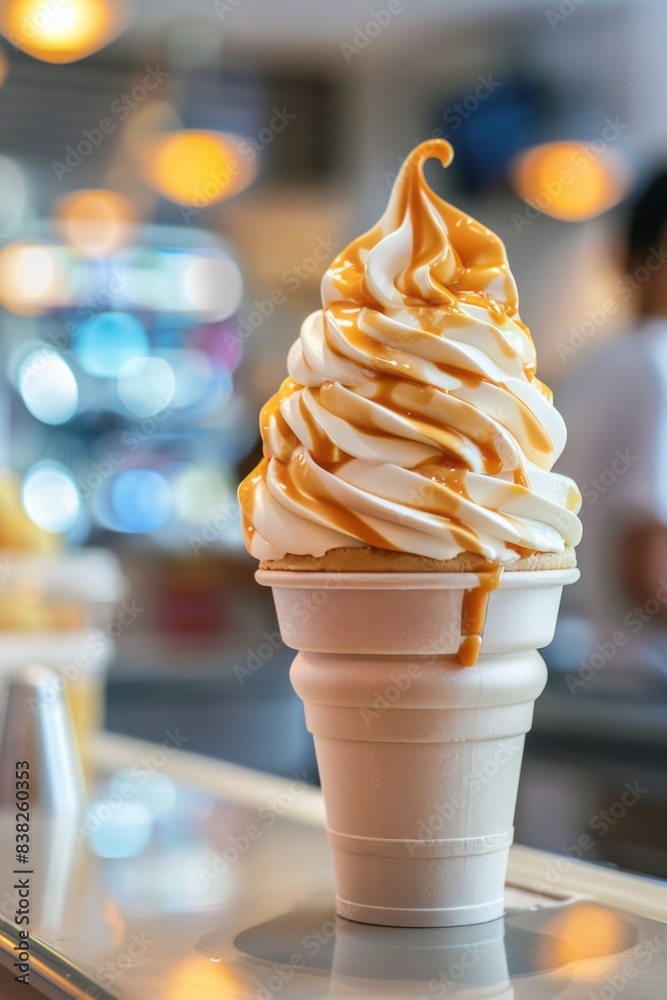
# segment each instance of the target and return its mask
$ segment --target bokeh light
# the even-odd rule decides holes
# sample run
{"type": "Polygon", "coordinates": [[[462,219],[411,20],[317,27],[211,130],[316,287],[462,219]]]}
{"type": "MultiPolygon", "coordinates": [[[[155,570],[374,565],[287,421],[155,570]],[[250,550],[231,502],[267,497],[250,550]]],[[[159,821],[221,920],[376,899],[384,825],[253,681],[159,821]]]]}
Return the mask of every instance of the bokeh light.
{"type": "Polygon", "coordinates": [[[205,324],[195,329],[190,336],[190,342],[192,346],[202,351],[208,356],[215,359],[230,372],[235,371],[243,358],[243,339],[239,336],[236,326],[233,322],[223,322],[215,324],[205,324]]]}
{"type": "Polygon", "coordinates": [[[57,533],[65,532],[76,523],[81,505],[79,492],[75,480],[65,466],[58,463],[45,461],[34,465],[26,474],[22,482],[21,497],[24,509],[33,522],[46,531],[57,533]]]}
{"type": "Polygon", "coordinates": [[[12,473],[5,469],[0,472],[0,548],[9,548],[19,551],[30,551],[34,553],[54,553],[58,548],[61,540],[53,534],[38,528],[33,520],[26,513],[21,494],[21,480],[12,473]]]}
{"type": "Polygon", "coordinates": [[[144,807],[151,816],[155,818],[165,815],[173,809],[177,796],[176,788],[171,779],[164,775],[153,772],[148,775],[143,772],[137,773],[131,770],[117,771],[110,782],[110,791],[123,796],[122,788],[126,790],[125,797],[128,797],[127,788],[132,789],[129,794],[134,802],[144,807]]]}
{"type": "Polygon", "coordinates": [[[606,148],[596,151],[593,144],[567,141],[544,144],[526,150],[515,160],[512,170],[512,178],[516,191],[524,200],[544,214],[561,220],[575,222],[595,217],[619,202],[626,192],[628,172],[620,152],[606,148]]]}
{"type": "Polygon", "coordinates": [[[212,386],[213,391],[210,395],[208,401],[209,409],[215,409],[219,414],[222,409],[226,408],[231,401],[234,394],[234,383],[231,375],[225,368],[218,368],[215,375],[215,379],[212,386]]]}
{"type": "Polygon", "coordinates": [[[25,315],[37,315],[47,308],[64,303],[66,297],[64,293],[68,283],[62,252],[59,248],[43,244],[27,243],[13,243],[0,250],[0,303],[14,313],[25,315]]]}
{"type": "Polygon", "coordinates": [[[98,818],[100,824],[92,829],[90,836],[92,852],[103,858],[124,858],[136,856],[146,847],[152,834],[153,822],[151,814],[145,806],[136,802],[121,801],[120,805],[111,807],[106,801],[93,802],[88,807],[87,813],[89,817],[98,818]]]}
{"type": "Polygon", "coordinates": [[[129,532],[142,533],[155,531],[164,526],[170,518],[173,507],[172,492],[168,481],[160,472],[148,469],[133,469],[119,473],[111,488],[111,500],[114,514],[121,529],[129,532]]]}
{"type": "Polygon", "coordinates": [[[185,293],[190,309],[205,315],[207,319],[216,321],[225,319],[236,312],[241,302],[243,290],[243,282],[240,270],[234,261],[229,256],[209,254],[194,257],[185,264],[182,279],[185,293]]]}
{"type": "Polygon", "coordinates": [[[176,384],[174,372],[168,362],[161,358],[145,357],[135,357],[125,363],[119,372],[118,381],[118,390],[120,398],[129,411],[140,417],[155,416],[168,406],[174,395],[176,384]]]}
{"type": "Polygon", "coordinates": [[[251,183],[256,174],[256,162],[242,155],[239,138],[230,134],[203,130],[180,130],[157,136],[146,144],[143,155],[143,173],[148,183],[162,196],[180,205],[201,210],[241,191],[251,183]]]}
{"type": "Polygon", "coordinates": [[[53,63],[66,63],[81,59],[100,49],[124,28],[127,12],[127,4],[122,0],[7,0],[2,6],[0,22],[2,32],[15,47],[38,59],[53,63]]]}
{"type": "Polygon", "coordinates": [[[114,252],[127,243],[132,237],[136,221],[136,214],[131,202],[123,196],[115,192],[102,189],[84,189],[68,195],[61,199],[57,207],[57,218],[65,241],[84,255],[90,257],[103,257],[114,252]]]}
{"type": "Polygon", "coordinates": [[[182,519],[195,523],[205,520],[213,510],[227,502],[234,503],[234,495],[217,469],[202,465],[192,465],[182,471],[174,480],[174,499],[177,512],[182,519]]]}
{"type": "Polygon", "coordinates": [[[17,387],[28,410],[38,419],[45,423],[55,425],[66,423],[76,412],[79,399],[79,393],[76,378],[66,361],[53,349],[45,345],[31,350],[21,362],[17,375],[17,387]]]}
{"type": "MultiPolygon", "coordinates": [[[[223,998],[249,996],[254,991],[259,995],[257,988],[250,985],[250,980],[243,977],[242,973],[225,962],[218,956],[190,955],[174,965],[170,972],[169,982],[163,1000],[200,1000],[207,997],[223,998]]],[[[257,983],[253,977],[252,983],[257,983]]]]}
{"type": "Polygon", "coordinates": [[[200,351],[184,349],[166,349],[161,352],[162,357],[168,362],[175,377],[175,389],[172,400],[174,407],[184,408],[196,405],[206,398],[210,391],[215,376],[212,364],[208,357],[200,351]]]}
{"type": "Polygon", "coordinates": [[[607,910],[595,903],[581,903],[564,908],[560,913],[555,914],[542,946],[542,957],[546,967],[556,968],[574,961],[583,961],[604,956],[615,955],[631,946],[632,941],[627,941],[624,921],[612,910],[607,910]]]}
{"type": "Polygon", "coordinates": [[[142,324],[132,314],[121,312],[105,312],[94,316],[81,327],[76,341],[76,352],[82,366],[90,375],[98,377],[117,377],[126,363],[136,357],[146,355],[149,350],[148,338],[142,324]]]}

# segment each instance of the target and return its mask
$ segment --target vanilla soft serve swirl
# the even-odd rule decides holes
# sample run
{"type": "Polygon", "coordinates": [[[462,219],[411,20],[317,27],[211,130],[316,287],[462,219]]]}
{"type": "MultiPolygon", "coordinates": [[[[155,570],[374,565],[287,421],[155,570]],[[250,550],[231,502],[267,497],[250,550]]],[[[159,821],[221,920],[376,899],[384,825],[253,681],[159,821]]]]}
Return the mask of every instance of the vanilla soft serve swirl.
{"type": "Polygon", "coordinates": [[[432,156],[448,166],[453,150],[444,140],[431,140],[417,147],[402,166],[382,220],[337,256],[322,280],[322,308],[307,318],[288,356],[288,378],[262,411],[260,422],[265,458],[239,489],[249,552],[260,559],[277,559],[288,553],[320,556],[332,548],[369,545],[444,560],[468,551],[505,564],[531,552],[560,552],[580,539],[579,492],[573,482],[549,471],[565,445],[566,431],[548,390],[535,376],[535,349],[529,332],[519,319],[517,293],[502,241],[485,227],[436,196],[423,177],[423,163],[432,156]]]}

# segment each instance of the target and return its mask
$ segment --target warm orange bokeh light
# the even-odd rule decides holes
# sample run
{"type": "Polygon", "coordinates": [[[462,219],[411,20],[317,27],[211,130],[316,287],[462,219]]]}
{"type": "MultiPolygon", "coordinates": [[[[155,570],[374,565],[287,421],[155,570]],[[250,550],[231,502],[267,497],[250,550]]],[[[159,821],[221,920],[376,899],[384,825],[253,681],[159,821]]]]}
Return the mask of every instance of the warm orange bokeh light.
{"type": "Polygon", "coordinates": [[[2,6],[1,31],[13,45],[34,57],[52,63],[66,63],[81,59],[100,49],[119,33],[124,25],[126,10],[124,0],[8,0],[2,6]]]}
{"type": "Polygon", "coordinates": [[[573,961],[579,961],[614,955],[629,948],[632,942],[628,942],[623,921],[613,912],[595,904],[582,903],[565,909],[557,916],[549,928],[544,940],[545,953],[543,957],[547,967],[557,967],[573,961]]]}
{"type": "Polygon", "coordinates": [[[59,203],[57,210],[59,224],[64,240],[86,257],[100,257],[110,254],[128,242],[131,238],[136,220],[136,215],[132,204],[120,194],[105,189],[88,189],[78,191],[64,197],[59,203]]]}
{"type": "Polygon", "coordinates": [[[203,955],[194,955],[180,961],[170,973],[170,978],[164,1000],[205,1000],[205,998],[231,998],[249,995],[249,984],[243,981],[238,973],[222,960],[214,960],[203,955]]]}
{"type": "Polygon", "coordinates": [[[148,183],[161,195],[181,205],[203,208],[221,201],[245,188],[255,176],[254,158],[242,155],[239,139],[228,134],[201,130],[184,130],[161,135],[151,141],[144,150],[143,170],[148,183]]]}
{"type": "Polygon", "coordinates": [[[38,315],[51,306],[58,305],[65,301],[66,276],[61,255],[56,248],[45,244],[13,243],[0,250],[0,304],[11,311],[21,315],[38,315]]]}
{"type": "Polygon", "coordinates": [[[593,144],[574,142],[555,142],[534,147],[521,154],[515,162],[512,173],[513,183],[520,197],[544,214],[566,221],[580,221],[594,217],[615,205],[626,194],[618,151],[603,149],[597,153],[593,144]]]}

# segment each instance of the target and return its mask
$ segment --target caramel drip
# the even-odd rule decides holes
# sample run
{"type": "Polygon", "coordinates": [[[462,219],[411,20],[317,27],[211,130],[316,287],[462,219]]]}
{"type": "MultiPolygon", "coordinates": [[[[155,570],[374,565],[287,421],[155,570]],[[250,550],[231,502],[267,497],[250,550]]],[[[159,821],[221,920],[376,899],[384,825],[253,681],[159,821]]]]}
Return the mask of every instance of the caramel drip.
{"type": "Polygon", "coordinates": [[[477,573],[480,586],[465,591],[463,599],[461,625],[461,641],[458,653],[460,663],[464,666],[471,666],[476,663],[482,643],[482,637],[486,616],[490,592],[498,588],[502,579],[503,567],[499,564],[494,564],[491,569],[477,573]]]}
{"type": "Polygon", "coordinates": [[[507,543],[507,548],[513,551],[517,554],[519,558],[527,558],[535,554],[535,550],[530,548],[511,543],[507,543]]]}

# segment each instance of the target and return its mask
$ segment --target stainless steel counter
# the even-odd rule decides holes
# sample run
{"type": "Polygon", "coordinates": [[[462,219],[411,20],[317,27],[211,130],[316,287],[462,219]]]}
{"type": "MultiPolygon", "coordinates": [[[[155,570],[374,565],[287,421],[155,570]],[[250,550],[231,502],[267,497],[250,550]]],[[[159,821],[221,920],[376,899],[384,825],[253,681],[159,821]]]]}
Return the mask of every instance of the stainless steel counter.
{"type": "Polygon", "coordinates": [[[341,920],[333,912],[333,887],[319,793],[300,780],[275,778],[192,755],[178,747],[178,733],[167,733],[161,746],[105,735],[96,747],[97,779],[94,799],[79,823],[33,821],[29,874],[13,875],[14,814],[0,816],[1,857],[0,958],[11,972],[16,938],[17,879],[30,877],[30,983],[46,996],[105,1000],[204,1000],[395,997],[434,1000],[444,997],[591,1000],[663,998],[667,974],[667,886],[576,861],[515,846],[512,851],[507,892],[507,913],[503,919],[469,928],[439,929],[375,928],[341,920]]]}

